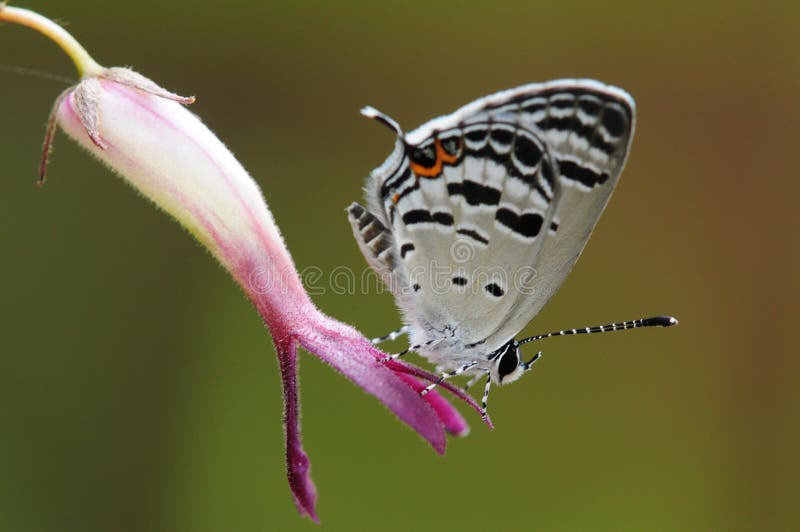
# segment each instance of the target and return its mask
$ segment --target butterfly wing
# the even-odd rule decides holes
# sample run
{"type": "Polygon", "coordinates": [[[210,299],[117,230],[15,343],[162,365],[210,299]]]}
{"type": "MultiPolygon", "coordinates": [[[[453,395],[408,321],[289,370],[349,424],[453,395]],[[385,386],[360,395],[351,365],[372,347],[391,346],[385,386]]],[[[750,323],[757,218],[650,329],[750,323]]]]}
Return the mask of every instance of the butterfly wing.
{"type": "Polygon", "coordinates": [[[617,181],[625,159],[633,128],[633,102],[625,92],[588,80],[566,80],[520,87],[477,100],[452,114],[432,120],[404,137],[385,164],[373,173],[366,188],[371,212],[391,233],[391,264],[381,266],[400,280],[394,297],[412,331],[412,343],[439,339],[437,350],[469,357],[494,350],[516,334],[537,313],[565,278],[584,246],[617,181]]]}
{"type": "Polygon", "coordinates": [[[522,123],[544,139],[556,167],[556,183],[554,199],[550,204],[548,220],[550,229],[544,235],[529,278],[520,279],[516,300],[500,327],[489,337],[487,343],[500,345],[517,334],[543,307],[560,286],[576,262],[614,190],[627,158],[635,127],[635,103],[625,91],[591,81],[564,81],[546,83],[541,90],[519,100],[522,123]]]}

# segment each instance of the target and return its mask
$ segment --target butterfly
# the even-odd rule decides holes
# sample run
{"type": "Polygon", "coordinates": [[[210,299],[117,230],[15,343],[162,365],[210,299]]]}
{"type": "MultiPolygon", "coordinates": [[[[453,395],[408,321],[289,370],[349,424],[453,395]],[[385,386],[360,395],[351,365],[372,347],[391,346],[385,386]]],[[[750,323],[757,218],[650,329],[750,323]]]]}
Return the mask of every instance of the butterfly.
{"type": "Polygon", "coordinates": [[[391,128],[398,135],[393,151],[383,164],[372,172],[365,186],[367,207],[352,203],[347,214],[361,252],[394,296],[405,326],[373,342],[377,343],[408,334],[411,347],[386,359],[390,360],[414,350],[439,368],[442,376],[420,393],[424,394],[445,379],[464,374],[471,376],[467,389],[486,376],[481,408],[485,418],[490,385],[511,383],[533,367],[541,352],[524,362],[519,348],[523,344],[551,336],[600,332],[650,326],[668,326],[678,323],[673,317],[654,317],[579,329],[570,329],[518,340],[514,337],[538,314],[566,277],[580,255],[622,172],[632,142],[635,120],[635,101],[624,90],[592,80],[568,79],[526,85],[486,96],[404,134],[397,121],[369,106],[361,112],[391,128]]]}

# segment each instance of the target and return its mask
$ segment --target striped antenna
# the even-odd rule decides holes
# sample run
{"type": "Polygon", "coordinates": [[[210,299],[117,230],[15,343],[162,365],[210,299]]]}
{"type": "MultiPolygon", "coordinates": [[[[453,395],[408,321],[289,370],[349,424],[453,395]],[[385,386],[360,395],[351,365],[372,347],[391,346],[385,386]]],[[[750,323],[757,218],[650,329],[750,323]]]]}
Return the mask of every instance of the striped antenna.
{"type": "Polygon", "coordinates": [[[550,337],[578,334],[586,334],[607,332],[645,327],[667,327],[677,325],[678,321],[676,318],[667,316],[654,317],[634,320],[578,329],[570,329],[533,336],[519,341],[518,345],[525,344],[534,341],[550,337]]]}

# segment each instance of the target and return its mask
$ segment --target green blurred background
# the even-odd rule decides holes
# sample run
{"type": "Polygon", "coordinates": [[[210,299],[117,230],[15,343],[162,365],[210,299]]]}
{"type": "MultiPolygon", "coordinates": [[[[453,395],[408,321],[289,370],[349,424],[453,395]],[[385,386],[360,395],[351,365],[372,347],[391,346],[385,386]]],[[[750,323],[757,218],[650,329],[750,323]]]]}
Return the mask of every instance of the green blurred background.
{"type": "MultiPolygon", "coordinates": [[[[170,89],[199,96],[193,109],[227,143],[261,186],[299,268],[364,268],[342,209],[362,196],[363,178],[391,151],[392,135],[357,114],[368,103],[396,117],[407,129],[491,91],[551,78],[587,76],[625,87],[637,99],[639,118],[631,159],[614,197],[571,277],[526,333],[670,312],[681,319],[679,328],[556,340],[540,344],[546,355],[532,376],[492,394],[493,433],[465,410],[473,430],[440,457],[374,400],[305,352],[300,366],[304,440],[312,462],[323,526],[331,530],[787,530],[799,528],[798,348],[789,328],[798,321],[798,135],[800,74],[799,8],[797,3],[659,2],[328,3],[29,1],[25,6],[62,21],[102,64],[132,66],[170,89]]],[[[60,134],[44,190],[34,187],[44,120],[63,83],[13,73],[0,70],[0,285],[3,301],[0,313],[0,529],[9,530],[312,530],[315,526],[297,515],[285,481],[279,380],[272,345],[257,315],[225,272],[187,234],[60,134]]],[[[375,336],[399,324],[390,295],[337,295],[328,290],[313,297],[323,310],[375,336]]],[[[0,62],[75,77],[70,61],[50,42],[27,29],[0,26],[0,62]]]]}

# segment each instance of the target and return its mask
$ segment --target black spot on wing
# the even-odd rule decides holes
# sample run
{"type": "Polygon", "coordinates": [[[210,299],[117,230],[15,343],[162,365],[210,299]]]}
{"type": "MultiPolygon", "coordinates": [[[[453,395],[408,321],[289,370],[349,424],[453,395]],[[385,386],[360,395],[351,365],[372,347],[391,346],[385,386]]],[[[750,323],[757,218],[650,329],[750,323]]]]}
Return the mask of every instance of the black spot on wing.
{"type": "Polygon", "coordinates": [[[411,225],[419,223],[429,223],[433,221],[431,214],[428,210],[418,209],[409,211],[403,214],[402,220],[405,225],[411,225]]]}
{"type": "Polygon", "coordinates": [[[619,137],[623,135],[628,128],[628,118],[622,111],[615,106],[606,106],[602,115],[602,124],[612,136],[619,137]]]}
{"type": "Polygon", "coordinates": [[[476,143],[482,143],[486,138],[488,130],[483,128],[473,128],[465,133],[465,138],[470,141],[476,143]]]}
{"type": "Polygon", "coordinates": [[[489,240],[476,231],[471,229],[460,228],[456,230],[457,233],[462,235],[467,236],[480,243],[484,244],[488,244],[489,240]]]}
{"type": "Polygon", "coordinates": [[[499,204],[501,194],[500,190],[468,180],[465,181],[448,183],[447,188],[450,196],[459,195],[463,196],[467,203],[474,206],[481,204],[490,205],[495,205],[499,204]]]}
{"type": "Polygon", "coordinates": [[[401,258],[405,258],[406,255],[410,252],[415,250],[415,247],[413,243],[405,243],[401,246],[400,253],[401,258]]]}
{"type": "Polygon", "coordinates": [[[570,180],[578,182],[587,187],[591,188],[597,185],[605,183],[609,179],[609,174],[602,172],[598,172],[590,168],[582,166],[571,160],[559,161],[559,168],[561,175],[570,180]]]}
{"type": "Polygon", "coordinates": [[[507,129],[503,128],[492,128],[490,133],[491,139],[501,145],[506,146],[510,145],[513,139],[513,132],[507,129]]]}
{"type": "Polygon", "coordinates": [[[437,212],[431,213],[430,211],[423,209],[414,209],[403,214],[402,218],[404,225],[412,225],[420,223],[437,223],[442,225],[451,226],[454,222],[453,216],[451,214],[443,212],[437,212]]]}
{"type": "Polygon", "coordinates": [[[528,138],[524,135],[518,135],[515,140],[513,149],[515,158],[522,164],[531,168],[536,167],[542,156],[542,151],[536,143],[532,139],[528,138]]]}
{"type": "Polygon", "coordinates": [[[489,283],[484,288],[486,292],[495,297],[502,297],[505,293],[503,289],[499,285],[495,283],[489,283]]]}
{"type": "Polygon", "coordinates": [[[452,215],[448,213],[442,212],[435,212],[432,216],[434,222],[438,223],[442,225],[451,226],[454,224],[454,219],[452,215]]]}
{"type": "Polygon", "coordinates": [[[457,286],[465,286],[467,283],[467,279],[461,276],[454,276],[452,279],[452,283],[457,286]]]}
{"type": "Polygon", "coordinates": [[[583,96],[578,99],[578,107],[584,112],[588,115],[593,116],[597,115],[601,108],[601,101],[597,98],[589,96],[583,96]]]}
{"type": "Polygon", "coordinates": [[[435,149],[432,143],[415,148],[411,150],[410,158],[414,163],[426,168],[433,167],[436,163],[437,159],[435,149]]]}
{"type": "Polygon", "coordinates": [[[499,208],[495,217],[496,221],[522,236],[526,238],[534,238],[539,234],[543,221],[543,217],[537,213],[524,213],[520,215],[506,208],[499,208]]]}

